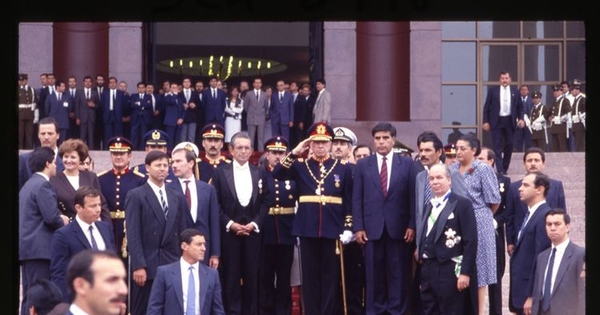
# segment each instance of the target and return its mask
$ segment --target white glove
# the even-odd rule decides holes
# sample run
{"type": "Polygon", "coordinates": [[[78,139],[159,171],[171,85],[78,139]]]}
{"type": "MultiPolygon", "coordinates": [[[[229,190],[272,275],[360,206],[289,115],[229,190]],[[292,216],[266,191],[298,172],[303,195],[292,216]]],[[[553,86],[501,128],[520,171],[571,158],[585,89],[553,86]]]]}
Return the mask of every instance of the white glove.
{"type": "Polygon", "coordinates": [[[567,123],[567,128],[570,129],[572,128],[572,120],[568,120],[567,123]]]}
{"type": "Polygon", "coordinates": [[[39,110],[36,108],[34,111],[34,115],[33,124],[37,124],[39,120],[39,110]]]}
{"type": "Polygon", "coordinates": [[[346,245],[351,242],[355,240],[355,236],[351,231],[347,230],[346,230],[341,234],[339,236],[341,241],[343,245],[346,245]]]}
{"type": "Polygon", "coordinates": [[[493,226],[496,231],[498,227],[498,224],[496,220],[494,218],[493,220],[493,226]]]}

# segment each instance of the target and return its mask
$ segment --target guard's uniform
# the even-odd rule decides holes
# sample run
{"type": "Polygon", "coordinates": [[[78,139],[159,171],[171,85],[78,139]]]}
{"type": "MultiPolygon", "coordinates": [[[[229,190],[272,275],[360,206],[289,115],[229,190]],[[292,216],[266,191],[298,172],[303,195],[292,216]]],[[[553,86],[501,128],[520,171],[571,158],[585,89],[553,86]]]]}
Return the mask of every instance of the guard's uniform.
{"type": "MultiPolygon", "coordinates": [[[[114,169],[103,171],[98,174],[98,178],[102,194],[104,195],[108,205],[113,225],[113,231],[115,235],[115,246],[120,257],[126,258],[126,251],[124,252],[124,225],[125,218],[124,203],[128,191],[143,184],[146,179],[144,175],[136,171],[126,168],[122,171],[118,171],[114,169]]],[[[131,149],[128,139],[122,138],[113,138],[114,140],[108,143],[110,152],[126,152],[131,149]],[[120,147],[115,146],[120,142],[120,147]]]]}
{"type": "MultiPolygon", "coordinates": [[[[232,162],[232,160],[225,155],[221,154],[218,159],[213,160],[208,158],[206,155],[199,159],[197,164],[199,169],[199,180],[203,181],[207,183],[212,184],[213,177],[216,169],[221,166],[232,162]]],[[[224,128],[220,125],[216,124],[209,124],[204,126],[202,130],[202,139],[220,139],[220,141],[223,141],[225,133],[224,128]]]]}
{"type": "MultiPolygon", "coordinates": [[[[551,114],[551,110],[540,102],[538,105],[533,105],[531,111],[530,115],[531,119],[531,131],[532,129],[531,144],[532,146],[541,148],[547,150],[548,139],[547,128],[547,121],[551,114]],[[544,119],[538,119],[543,115],[544,119]]],[[[532,94],[532,98],[541,98],[542,94],[536,91],[532,94]]]]}
{"type": "MultiPolygon", "coordinates": [[[[270,206],[268,214],[264,219],[261,230],[263,234],[263,240],[261,261],[259,273],[260,280],[259,309],[266,314],[290,314],[291,310],[291,271],[294,255],[294,246],[296,242],[296,237],[292,235],[292,229],[295,213],[295,208],[297,197],[296,183],[292,180],[276,180],[272,175],[273,168],[269,164],[266,168],[268,174],[267,181],[268,189],[272,192],[273,202],[270,206]]],[[[279,136],[269,139],[265,144],[265,151],[274,151],[287,152],[288,141],[284,138],[279,136]]]]}
{"type": "MultiPolygon", "coordinates": [[[[571,105],[568,99],[564,94],[556,99],[552,107],[552,112],[551,116],[553,116],[551,122],[550,133],[552,141],[552,152],[568,152],[567,143],[567,137],[568,133],[567,126],[567,118],[566,118],[571,111],[571,105]]],[[[560,90],[562,86],[558,85],[554,85],[554,91],[560,90]]]]}
{"type": "MultiPolygon", "coordinates": [[[[575,142],[575,152],[585,152],[585,142],[586,126],[585,122],[586,110],[586,97],[580,92],[575,98],[573,103],[571,115],[572,123],[572,130],[575,142]]],[[[580,89],[580,85],[574,84],[573,88],[580,89]]]]}
{"type": "MultiPolygon", "coordinates": [[[[144,136],[143,140],[146,146],[146,147],[151,146],[162,146],[167,147],[168,135],[163,131],[158,129],[154,129],[147,132],[144,136]]],[[[142,163],[131,168],[134,172],[141,173],[147,181],[148,175],[145,167],[145,163],[142,163]]],[[[165,178],[165,182],[168,183],[177,179],[173,172],[172,168],[169,168],[167,177],[165,178]]]]}
{"type": "MultiPolygon", "coordinates": [[[[339,285],[340,281],[339,249],[337,240],[344,230],[351,230],[352,220],[351,211],[352,172],[348,163],[329,156],[322,160],[298,158],[290,153],[282,159],[281,164],[276,166],[273,173],[274,177],[281,180],[292,179],[296,181],[299,198],[299,203],[292,230],[293,235],[300,237],[300,245],[303,289],[306,314],[334,314],[339,311],[340,301],[339,285]]],[[[331,141],[333,132],[330,126],[320,122],[310,127],[307,131],[312,141],[331,141]]]]}
{"type": "Polygon", "coordinates": [[[34,128],[33,124],[34,118],[34,113],[36,106],[34,89],[29,85],[27,83],[28,76],[25,74],[19,74],[18,78],[19,82],[18,91],[18,111],[19,115],[18,136],[18,141],[19,149],[33,149],[33,134],[34,128]]]}

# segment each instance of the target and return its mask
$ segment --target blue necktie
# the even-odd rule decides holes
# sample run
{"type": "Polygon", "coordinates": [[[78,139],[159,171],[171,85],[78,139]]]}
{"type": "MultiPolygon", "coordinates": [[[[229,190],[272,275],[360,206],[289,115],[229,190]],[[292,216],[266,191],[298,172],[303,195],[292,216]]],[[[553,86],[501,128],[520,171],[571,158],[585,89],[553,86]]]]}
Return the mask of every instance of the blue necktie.
{"type": "Polygon", "coordinates": [[[188,288],[187,295],[186,310],[185,314],[188,315],[195,315],[195,304],[196,298],[195,287],[193,270],[194,268],[195,267],[191,266],[189,268],[188,288]]]}
{"type": "Polygon", "coordinates": [[[428,180],[426,178],[425,185],[425,190],[424,197],[425,195],[424,204],[425,204],[429,203],[431,200],[433,196],[432,192],[431,187],[428,180]]]}
{"type": "Polygon", "coordinates": [[[523,221],[518,235],[517,242],[519,242],[522,236],[522,233],[526,225],[528,219],[530,215],[530,211],[528,211],[526,215],[526,216],[523,221]]]}
{"type": "Polygon", "coordinates": [[[93,227],[91,224],[89,227],[89,231],[91,239],[91,245],[93,250],[98,250],[97,242],[96,242],[94,237],[93,234],[93,227]]]}
{"type": "Polygon", "coordinates": [[[544,285],[544,289],[542,301],[542,309],[544,312],[548,310],[550,306],[551,287],[552,279],[553,268],[556,250],[556,248],[553,248],[549,260],[548,267],[546,273],[544,285]]]}

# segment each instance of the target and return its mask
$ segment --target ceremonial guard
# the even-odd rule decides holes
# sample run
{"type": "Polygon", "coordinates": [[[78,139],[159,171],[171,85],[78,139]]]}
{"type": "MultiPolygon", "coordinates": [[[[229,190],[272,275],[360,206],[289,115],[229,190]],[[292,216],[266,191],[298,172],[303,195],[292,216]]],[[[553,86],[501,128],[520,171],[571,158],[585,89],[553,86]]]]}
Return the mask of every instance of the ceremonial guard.
{"type": "Polygon", "coordinates": [[[231,159],[221,153],[222,150],[225,132],[224,128],[218,124],[207,124],[202,130],[202,145],[204,149],[204,155],[198,164],[200,172],[200,180],[211,184],[214,174],[215,169],[223,165],[231,163],[231,159]]]}
{"type": "Polygon", "coordinates": [[[542,93],[535,91],[532,95],[532,102],[533,104],[530,116],[531,118],[531,125],[527,127],[531,128],[531,141],[532,139],[531,145],[535,147],[543,148],[545,151],[547,148],[548,140],[547,127],[548,121],[547,121],[551,114],[551,109],[548,107],[543,105],[541,101],[542,93]]]}
{"type": "Polygon", "coordinates": [[[296,242],[296,237],[292,235],[292,227],[294,219],[297,195],[296,184],[294,180],[279,180],[273,178],[272,173],[275,167],[287,152],[288,146],[288,140],[280,136],[268,139],[264,146],[268,163],[266,167],[268,189],[272,192],[273,200],[268,213],[263,222],[263,237],[262,254],[259,275],[260,279],[259,314],[274,314],[289,315],[291,311],[291,270],[294,257],[294,246],[296,242]]]}
{"type": "Polygon", "coordinates": [[[19,84],[18,97],[19,120],[18,133],[19,138],[18,141],[19,149],[33,149],[34,116],[34,112],[36,108],[35,99],[35,93],[33,88],[27,84],[28,80],[27,74],[19,74],[18,79],[19,84]]]}
{"type": "Polygon", "coordinates": [[[352,237],[352,217],[351,213],[352,191],[352,170],[346,161],[333,158],[330,153],[333,134],[332,128],[324,122],[317,122],[306,131],[309,137],[298,144],[273,170],[273,177],[280,180],[296,180],[299,204],[292,229],[292,235],[299,237],[300,243],[302,279],[305,313],[313,315],[326,315],[339,313],[340,298],[339,291],[340,277],[341,253],[342,247],[338,238],[347,243],[352,237]],[[306,158],[301,157],[310,149],[311,154],[306,158]]]}
{"type": "Polygon", "coordinates": [[[574,97],[571,115],[572,125],[572,133],[574,137],[575,143],[575,151],[580,152],[584,152],[585,150],[586,118],[585,120],[586,112],[586,97],[581,91],[581,82],[575,79],[572,89],[571,93],[574,97]]]}
{"type": "Polygon", "coordinates": [[[555,84],[553,87],[553,96],[555,97],[555,101],[552,107],[552,112],[549,119],[551,122],[550,132],[551,138],[552,152],[568,152],[567,139],[569,135],[567,126],[570,122],[569,114],[571,111],[571,104],[566,96],[562,94],[562,89],[561,85],[555,84]]]}
{"type": "Polygon", "coordinates": [[[101,172],[98,174],[102,195],[104,195],[108,204],[113,225],[113,231],[115,235],[115,247],[119,256],[126,260],[127,254],[124,225],[125,217],[124,204],[127,193],[132,189],[142,185],[146,179],[144,174],[134,170],[130,170],[129,165],[131,157],[131,150],[132,144],[128,139],[121,137],[114,137],[108,142],[108,146],[111,158],[112,165],[112,169],[101,172]]]}
{"type": "MultiPolygon", "coordinates": [[[[145,144],[145,153],[155,150],[160,151],[167,153],[167,145],[169,137],[166,132],[158,129],[154,129],[147,132],[144,136],[143,141],[145,144]]],[[[133,170],[142,174],[147,178],[148,175],[146,169],[145,162],[135,166],[133,170]]],[[[171,167],[168,173],[165,182],[169,183],[175,180],[176,178],[171,167]]]]}

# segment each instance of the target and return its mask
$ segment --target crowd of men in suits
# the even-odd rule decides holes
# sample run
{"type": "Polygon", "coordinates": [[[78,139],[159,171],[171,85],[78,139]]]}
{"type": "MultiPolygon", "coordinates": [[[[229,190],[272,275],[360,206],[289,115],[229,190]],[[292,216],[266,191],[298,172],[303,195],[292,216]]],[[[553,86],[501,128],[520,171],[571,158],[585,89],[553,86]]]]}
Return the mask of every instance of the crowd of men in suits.
{"type": "MultiPolygon", "coordinates": [[[[248,104],[247,130],[232,135],[227,154],[223,150],[225,134],[221,115],[210,113],[209,101],[196,100],[199,106],[176,84],[164,85],[162,128],[130,129],[138,140],[128,140],[120,120],[125,92],[116,90],[117,78],[109,78],[109,88],[95,94],[107,96],[103,104],[103,124],[112,136],[102,135],[113,167],[98,174],[100,190],[82,186],[73,197],[77,215],[71,220],[59,211],[49,180],[63,166],[56,152],[57,144],[71,131],[56,118],[40,118],[37,138],[41,147],[20,156],[19,249],[24,292],[44,278],[58,285],[65,303],[79,300],[68,271],[70,258],[87,249],[112,252],[121,259],[128,274],[128,312],[132,314],[166,314],[175,306],[197,314],[290,314],[292,307],[290,281],[296,255],[302,286],[302,308],[306,314],[469,314],[477,311],[475,254],[477,243],[473,213],[461,175],[446,168],[453,155],[461,155],[453,143],[445,146],[434,132],[424,132],[417,138],[418,159],[413,160],[405,148],[396,150],[396,129],[391,123],[381,122],[372,127],[372,145],[360,145],[351,129],[329,125],[330,96],[323,79],[317,82],[318,94],[312,95],[307,85],[302,96],[293,82],[288,93],[282,80],[269,98],[258,77],[244,96],[248,104]],[[198,128],[198,139],[180,138],[179,125],[188,123],[176,107],[180,105],[204,110],[203,128],[198,128]],[[273,136],[259,143],[261,127],[250,120],[253,107],[271,121],[273,136]],[[309,120],[296,120],[296,102],[303,98],[305,109],[311,106],[311,96],[315,105],[309,120]],[[108,203],[112,225],[99,220],[101,195],[108,203]],[[129,165],[132,153],[144,149],[145,161],[140,165],[129,165]],[[249,162],[254,150],[265,151],[263,164],[255,165],[249,162]],[[166,288],[177,285],[175,297],[166,288]],[[174,117],[175,129],[165,123],[174,117]],[[199,153],[198,142],[203,146],[204,156],[199,153]],[[369,152],[356,156],[366,147],[369,152]],[[429,185],[430,196],[423,190],[429,185]]],[[[545,149],[528,146],[523,157],[525,177],[513,182],[502,174],[505,169],[494,149],[482,148],[479,158],[497,167],[498,188],[503,200],[494,216],[497,244],[506,245],[510,271],[509,309],[520,314],[563,314],[564,301],[572,302],[575,308],[582,308],[584,250],[568,240],[569,222],[562,182],[544,175],[545,149]],[[563,283],[569,290],[558,289],[563,283]]],[[[489,290],[490,314],[502,314],[501,278],[504,272],[504,249],[497,249],[498,283],[489,290]]],[[[157,96],[147,97],[154,87],[140,83],[128,106],[155,109],[157,96]]],[[[70,108],[65,84],[54,84],[59,88],[45,97],[54,97],[61,110],[70,108]]],[[[215,101],[226,93],[217,87],[216,78],[196,97],[215,101]]],[[[86,77],[82,96],[92,95],[90,78],[86,77]]],[[[21,314],[27,314],[31,305],[25,297],[21,314]]],[[[146,118],[130,118],[138,124],[146,118]]],[[[115,303],[121,304],[122,289],[115,303]]],[[[75,115],[75,122],[81,124],[81,116],[75,115]]],[[[192,85],[184,80],[184,90],[192,85]]]]}
{"type": "MultiPolygon", "coordinates": [[[[79,85],[76,76],[70,76],[67,81],[57,78],[51,72],[40,75],[41,87],[32,88],[27,74],[18,74],[19,88],[19,149],[31,149],[40,145],[35,136],[39,120],[45,117],[52,117],[58,122],[60,134],[59,145],[67,138],[81,138],[91,150],[107,150],[108,140],[117,135],[124,136],[131,140],[135,150],[143,150],[142,137],[150,129],[164,130],[169,136],[168,148],[170,153],[175,143],[183,141],[194,142],[200,135],[200,128],[209,123],[224,125],[226,104],[228,97],[227,84],[216,77],[210,77],[206,88],[202,79],[193,83],[188,76],[179,81],[165,81],[159,86],[146,82],[137,82],[134,93],[130,93],[127,83],[114,77],[107,78],[103,75],[83,77],[83,86],[79,85]]],[[[271,135],[283,135],[295,144],[305,138],[307,128],[315,121],[330,121],[331,95],[325,88],[325,79],[318,79],[314,90],[308,83],[288,82],[279,79],[274,86],[263,86],[262,78],[256,77],[250,88],[248,80],[241,80],[238,88],[243,102],[242,129],[251,132],[256,150],[260,150],[260,145],[271,135]]]]}

